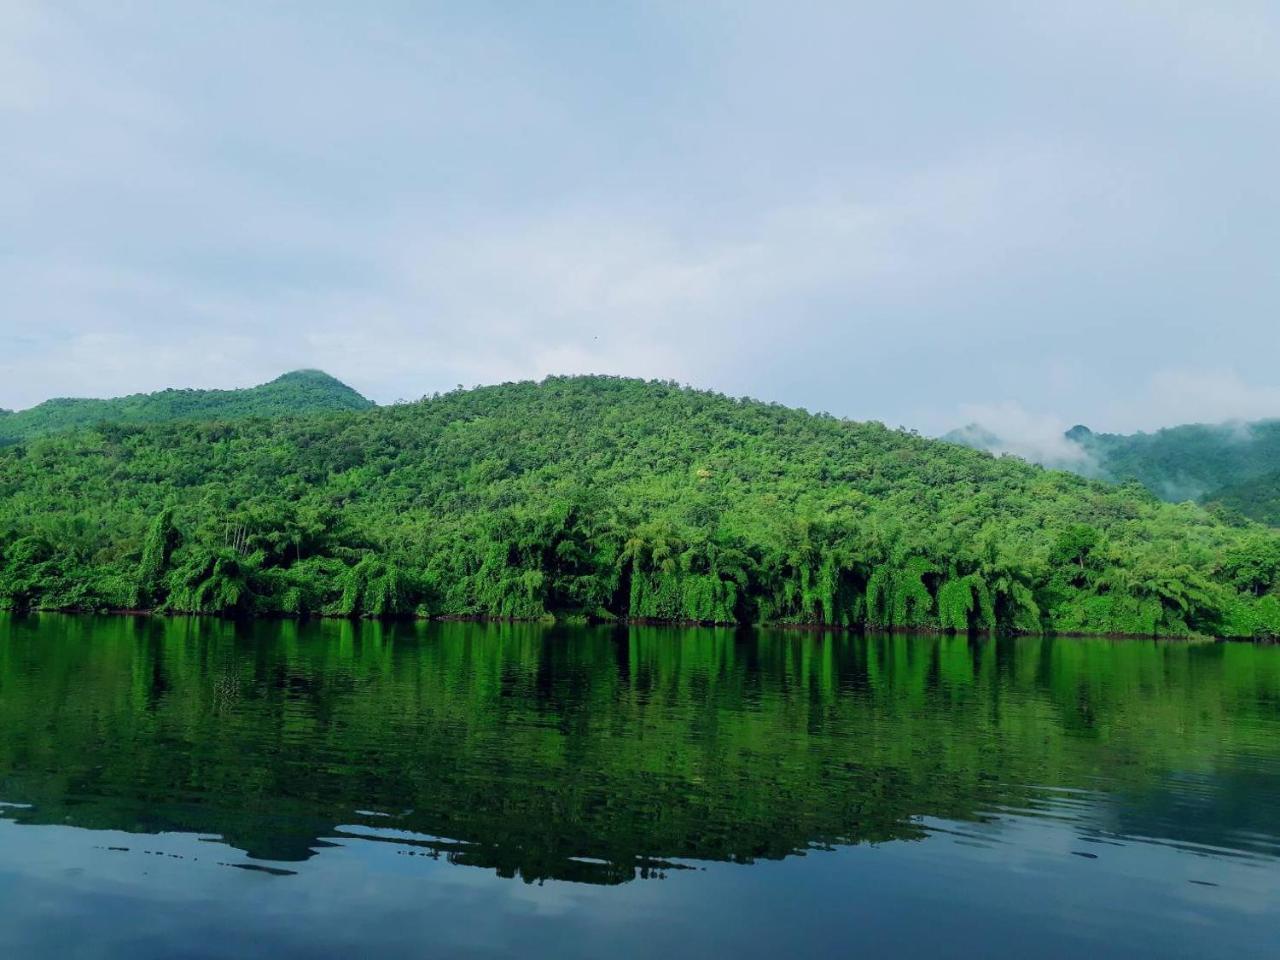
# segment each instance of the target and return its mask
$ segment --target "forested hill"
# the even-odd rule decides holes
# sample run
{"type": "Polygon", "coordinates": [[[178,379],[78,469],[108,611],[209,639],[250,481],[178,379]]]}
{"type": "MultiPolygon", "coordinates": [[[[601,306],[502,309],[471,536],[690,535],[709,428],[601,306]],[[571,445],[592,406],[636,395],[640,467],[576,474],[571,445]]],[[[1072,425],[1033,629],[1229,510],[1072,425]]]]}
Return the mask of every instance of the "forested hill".
{"type": "MultiPolygon", "coordinates": [[[[1131,435],[1095,433],[1080,425],[1066,432],[1063,446],[1055,448],[1053,456],[1037,458],[1045,465],[1067,469],[1089,476],[1120,482],[1135,479],[1161,498],[1175,503],[1184,500],[1223,504],[1247,517],[1280,526],[1280,420],[1266,420],[1249,423],[1191,424],[1131,435]],[[1076,454],[1064,457],[1064,450],[1076,454]]],[[[1009,448],[1003,439],[975,424],[947,435],[944,439],[993,453],[1009,448]]]]}
{"type": "Polygon", "coordinates": [[[1280,534],[1251,524],[1228,525],[1197,506],[1163,504],[1138,485],[1111,486],[898,431],[660,383],[578,376],[460,391],[414,403],[330,416],[107,426],[45,436],[0,451],[0,603],[15,608],[146,608],[223,613],[611,618],[1169,634],[1272,635],[1280,631],[1280,534]]]}
{"type": "Polygon", "coordinates": [[[1280,469],[1236,483],[1229,484],[1213,491],[1208,497],[1209,503],[1224,507],[1241,515],[1280,528],[1280,469]]]}
{"type": "Polygon", "coordinates": [[[226,390],[173,389],[112,399],[63,398],[50,400],[21,412],[0,411],[0,445],[64,430],[89,427],[101,422],[134,424],[184,419],[216,420],[254,415],[269,416],[315,412],[365,409],[372,406],[371,402],[338,380],[318,370],[298,370],[253,388],[226,390]]]}

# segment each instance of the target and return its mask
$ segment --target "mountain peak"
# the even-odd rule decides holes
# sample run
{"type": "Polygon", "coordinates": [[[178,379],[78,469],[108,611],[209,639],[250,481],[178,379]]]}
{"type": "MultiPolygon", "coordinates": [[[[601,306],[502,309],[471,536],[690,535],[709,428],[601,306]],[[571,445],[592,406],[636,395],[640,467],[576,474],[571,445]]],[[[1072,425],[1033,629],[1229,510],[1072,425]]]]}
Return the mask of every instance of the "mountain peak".
{"type": "Polygon", "coordinates": [[[269,382],[270,384],[286,382],[297,382],[302,381],[332,383],[346,386],[342,381],[325,371],[315,368],[299,368],[282,374],[269,382]]]}

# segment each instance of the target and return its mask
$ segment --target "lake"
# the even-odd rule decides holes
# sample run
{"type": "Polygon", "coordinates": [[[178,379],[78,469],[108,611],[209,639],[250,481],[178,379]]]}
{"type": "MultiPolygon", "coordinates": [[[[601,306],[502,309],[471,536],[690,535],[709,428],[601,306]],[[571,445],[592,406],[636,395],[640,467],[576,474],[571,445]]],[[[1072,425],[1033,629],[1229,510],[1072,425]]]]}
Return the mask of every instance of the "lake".
{"type": "Polygon", "coordinates": [[[888,955],[1255,957],[1280,953],[1280,648],[1253,645],[1060,638],[980,638],[767,631],[434,623],[264,622],[0,615],[0,957],[754,957],[888,955]]]}

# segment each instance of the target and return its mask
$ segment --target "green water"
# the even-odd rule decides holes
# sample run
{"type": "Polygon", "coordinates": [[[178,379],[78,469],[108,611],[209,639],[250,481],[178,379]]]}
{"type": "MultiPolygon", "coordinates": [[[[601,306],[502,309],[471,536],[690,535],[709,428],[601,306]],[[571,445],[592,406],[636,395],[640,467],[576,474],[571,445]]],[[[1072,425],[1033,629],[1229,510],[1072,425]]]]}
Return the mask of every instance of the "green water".
{"type": "Polygon", "coordinates": [[[695,629],[547,628],[533,625],[292,623],[0,615],[0,956],[599,956],[927,954],[931,956],[1254,955],[1280,952],[1280,648],[1236,644],[848,635],[695,629]]]}

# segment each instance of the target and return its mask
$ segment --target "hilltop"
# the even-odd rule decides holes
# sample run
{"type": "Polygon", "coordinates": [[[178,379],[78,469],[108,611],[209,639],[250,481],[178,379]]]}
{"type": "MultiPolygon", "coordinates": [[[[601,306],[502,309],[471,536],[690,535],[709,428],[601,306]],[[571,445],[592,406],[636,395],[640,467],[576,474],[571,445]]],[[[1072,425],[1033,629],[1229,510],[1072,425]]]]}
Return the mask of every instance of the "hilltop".
{"type": "Polygon", "coordinates": [[[1112,486],[888,428],[655,382],[603,377],[564,377],[456,391],[414,403],[323,416],[102,426],[46,436],[0,452],[0,604],[15,608],[151,608],[224,614],[539,617],[1108,633],[1270,636],[1280,631],[1280,534],[1246,522],[1229,524],[1196,505],[1162,503],[1138,485],[1112,486]]]}
{"type": "Polygon", "coordinates": [[[64,398],[52,399],[23,411],[0,411],[0,445],[56,432],[93,426],[98,423],[135,424],[180,420],[218,420],[249,416],[266,416],[366,409],[374,405],[358,393],[330,375],[318,370],[298,370],[253,388],[221,390],[172,389],[111,399],[64,398]]]}

